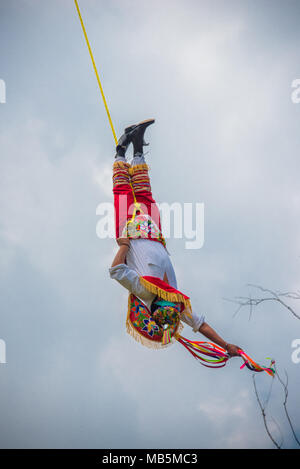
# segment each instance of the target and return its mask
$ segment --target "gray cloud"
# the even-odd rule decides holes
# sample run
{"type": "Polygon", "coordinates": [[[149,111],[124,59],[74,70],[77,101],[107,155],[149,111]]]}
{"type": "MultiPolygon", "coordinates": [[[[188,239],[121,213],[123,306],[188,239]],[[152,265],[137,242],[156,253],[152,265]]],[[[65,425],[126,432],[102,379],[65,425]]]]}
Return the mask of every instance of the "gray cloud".
{"type": "MultiPolygon", "coordinates": [[[[1,447],[96,447],[267,448],[272,446],[265,433],[252,388],[251,373],[239,370],[239,360],[232,360],[224,370],[212,371],[199,366],[177,345],[164,352],[152,352],[133,342],[125,333],[126,294],[107,277],[115,241],[96,238],[96,208],[100,202],[109,201],[109,170],[114,152],[114,144],[72,0],[43,3],[38,1],[0,1],[1,77],[7,84],[7,104],[0,104],[0,136],[1,336],[7,343],[7,365],[0,365],[1,399],[1,447]]],[[[148,131],[153,192],[160,202],[205,202],[205,245],[200,251],[186,251],[183,240],[168,241],[181,289],[191,295],[193,306],[225,337],[242,345],[259,362],[273,355],[282,371],[286,367],[290,377],[289,409],[300,432],[300,412],[298,403],[299,367],[291,362],[291,341],[300,336],[299,323],[277,305],[271,303],[255,311],[250,322],[246,311],[233,318],[234,306],[222,298],[248,293],[247,282],[285,290],[299,289],[299,130],[300,107],[290,102],[291,83],[298,75],[299,2],[245,2],[197,1],[139,2],[132,0],[103,2],[88,0],[80,4],[118,135],[126,124],[154,115],[157,124],[148,131]]],[[[282,426],[286,448],[295,446],[282,413],[282,391],[275,381],[269,411],[282,426]]],[[[257,381],[263,396],[269,391],[270,377],[259,375],[257,381]]],[[[185,336],[197,338],[191,330],[185,329],[185,336]]]]}

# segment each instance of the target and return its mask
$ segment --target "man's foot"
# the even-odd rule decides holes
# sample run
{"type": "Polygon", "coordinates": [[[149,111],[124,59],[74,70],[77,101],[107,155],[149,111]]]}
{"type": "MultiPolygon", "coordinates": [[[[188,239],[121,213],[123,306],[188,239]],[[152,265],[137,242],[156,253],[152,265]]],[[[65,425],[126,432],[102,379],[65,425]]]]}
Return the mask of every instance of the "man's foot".
{"type": "Polygon", "coordinates": [[[131,141],[129,137],[129,132],[135,128],[135,126],[131,126],[126,128],[123,135],[119,138],[118,143],[116,147],[116,153],[115,158],[120,157],[125,158],[125,155],[128,147],[131,142],[131,141]]]}
{"type": "Polygon", "coordinates": [[[129,127],[125,129],[125,132],[128,136],[130,140],[133,144],[134,150],[134,156],[137,154],[142,154],[143,152],[143,146],[148,145],[150,145],[145,142],[144,138],[144,134],[147,127],[155,122],[155,120],[153,119],[148,119],[143,121],[136,125],[129,127]]]}

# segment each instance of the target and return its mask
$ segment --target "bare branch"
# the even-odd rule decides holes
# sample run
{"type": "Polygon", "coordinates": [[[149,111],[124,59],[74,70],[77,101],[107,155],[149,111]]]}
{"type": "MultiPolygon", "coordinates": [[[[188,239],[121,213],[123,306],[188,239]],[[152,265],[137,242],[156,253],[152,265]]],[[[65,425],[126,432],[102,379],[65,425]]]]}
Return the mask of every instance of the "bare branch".
{"type": "Polygon", "coordinates": [[[225,298],[225,300],[232,302],[238,305],[238,307],[234,314],[234,317],[244,307],[249,307],[249,319],[251,318],[252,314],[254,308],[265,302],[271,301],[275,301],[282,305],[286,309],[295,317],[300,320],[300,315],[296,313],[294,309],[281,298],[286,298],[296,300],[300,300],[300,292],[278,292],[268,289],[262,287],[258,285],[248,284],[249,287],[255,288],[259,290],[263,293],[269,295],[254,297],[254,299],[251,295],[247,296],[239,296],[234,299],[229,299],[225,298]]]}
{"type": "Polygon", "coordinates": [[[255,375],[253,374],[252,376],[253,382],[256,398],[258,402],[263,418],[265,428],[268,435],[271,440],[276,447],[277,449],[281,449],[282,443],[279,445],[273,437],[269,429],[267,422],[266,416],[266,412],[265,410],[269,400],[270,396],[270,393],[266,400],[265,404],[263,405],[259,397],[256,385],[255,379],[255,375]]]}
{"type": "Polygon", "coordinates": [[[288,393],[288,375],[286,371],[285,372],[286,378],[286,382],[283,381],[278,372],[276,365],[275,366],[276,375],[284,390],[284,400],[283,404],[286,416],[288,421],[294,437],[298,445],[300,446],[300,442],[297,436],[292,423],[287,407],[288,393]]]}

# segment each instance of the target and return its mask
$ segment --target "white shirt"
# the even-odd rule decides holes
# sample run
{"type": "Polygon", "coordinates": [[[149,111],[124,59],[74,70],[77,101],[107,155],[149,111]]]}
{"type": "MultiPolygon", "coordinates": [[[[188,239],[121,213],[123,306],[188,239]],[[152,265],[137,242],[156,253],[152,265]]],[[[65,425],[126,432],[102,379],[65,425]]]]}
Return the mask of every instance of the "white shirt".
{"type": "Polygon", "coordinates": [[[130,248],[126,256],[126,262],[129,268],[130,268],[136,272],[141,276],[154,276],[164,280],[164,276],[166,275],[168,284],[177,289],[177,282],[175,272],[168,252],[164,246],[159,242],[147,239],[131,239],[130,244],[130,248]]]}
{"type": "MultiPolygon", "coordinates": [[[[150,311],[152,301],[156,298],[156,295],[148,291],[141,283],[139,279],[140,275],[152,275],[150,274],[138,274],[135,270],[131,269],[128,265],[124,264],[120,264],[109,269],[111,278],[116,280],[124,287],[144,302],[150,311]]],[[[192,312],[192,317],[188,316],[183,312],[180,319],[193,328],[194,332],[198,332],[200,327],[204,323],[205,319],[204,315],[198,316],[192,312]]],[[[160,244],[155,242],[153,243],[160,244]]],[[[148,240],[144,240],[148,242],[148,240]]]]}

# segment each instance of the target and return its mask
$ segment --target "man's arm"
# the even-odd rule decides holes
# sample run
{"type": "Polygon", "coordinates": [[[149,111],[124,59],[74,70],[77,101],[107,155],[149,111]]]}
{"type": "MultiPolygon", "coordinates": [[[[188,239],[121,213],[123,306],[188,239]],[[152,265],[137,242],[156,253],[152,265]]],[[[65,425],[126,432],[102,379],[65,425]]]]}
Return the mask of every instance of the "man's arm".
{"type": "Polygon", "coordinates": [[[199,332],[216,344],[223,348],[228,352],[230,356],[237,356],[239,355],[238,350],[241,348],[237,346],[236,345],[227,343],[227,342],[218,335],[216,331],[205,322],[199,327],[199,332]]]}
{"type": "Polygon", "coordinates": [[[110,269],[109,269],[111,278],[115,279],[117,281],[125,288],[146,303],[151,302],[155,298],[154,294],[150,292],[141,284],[138,273],[128,267],[125,262],[127,253],[130,246],[130,240],[126,238],[118,238],[117,242],[119,246],[119,249],[113,261],[110,269]]]}
{"type": "Polygon", "coordinates": [[[127,239],[121,241],[120,242],[118,238],[117,242],[119,246],[119,249],[112,263],[111,267],[115,267],[117,265],[126,263],[125,262],[126,256],[129,249],[130,243],[131,242],[127,239]]]}

